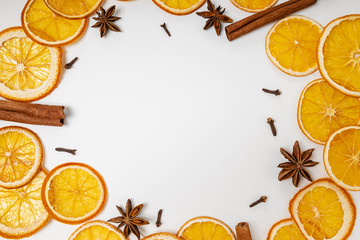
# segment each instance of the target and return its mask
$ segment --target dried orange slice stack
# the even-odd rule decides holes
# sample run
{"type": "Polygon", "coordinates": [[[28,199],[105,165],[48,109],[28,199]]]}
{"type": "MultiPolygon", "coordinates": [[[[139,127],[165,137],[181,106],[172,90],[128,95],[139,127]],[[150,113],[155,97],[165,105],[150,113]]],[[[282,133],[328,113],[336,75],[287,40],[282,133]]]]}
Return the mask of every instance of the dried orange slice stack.
{"type": "Polygon", "coordinates": [[[45,178],[45,172],[41,169],[36,176],[28,183],[22,187],[11,189],[0,188],[0,236],[7,238],[23,238],[32,235],[46,225],[50,218],[41,201],[41,187],[45,178]]]}
{"type": "Polygon", "coordinates": [[[176,15],[184,15],[189,14],[195,11],[199,8],[204,4],[206,0],[153,0],[154,3],[162,9],[167,12],[176,15]]]}
{"type": "Polygon", "coordinates": [[[163,233],[159,233],[153,234],[143,238],[142,240],[181,240],[180,238],[175,235],[169,233],[161,232],[163,233]]]}
{"type": "Polygon", "coordinates": [[[318,240],[331,240],[346,239],[351,233],[353,229],[356,215],[356,209],[351,196],[342,188],[329,179],[320,179],[315,181],[299,191],[290,201],[289,210],[293,220],[294,220],[302,233],[307,239],[318,240]]]}
{"type": "Polygon", "coordinates": [[[5,127],[0,129],[0,187],[7,188],[14,188],[23,186],[29,182],[37,173],[41,166],[43,158],[43,150],[41,142],[37,135],[29,129],[14,126],[12,127],[5,127]]]}
{"type": "Polygon", "coordinates": [[[102,209],[104,207],[107,194],[105,183],[103,179],[96,170],[85,164],[79,163],[67,163],[58,166],[51,170],[45,180],[42,189],[42,200],[46,209],[53,218],[61,222],[69,224],[75,224],[82,223],[96,216],[102,209]]]}
{"type": "Polygon", "coordinates": [[[345,94],[360,98],[360,47],[359,43],[360,15],[347,15],[334,20],[326,26],[319,40],[319,44],[317,52],[319,68],[320,72],[324,79],[330,83],[335,88],[345,94]]]}
{"type": "Polygon", "coordinates": [[[299,100],[298,109],[298,122],[301,129],[306,136],[311,140],[319,144],[325,144],[332,133],[341,128],[347,126],[356,125],[360,123],[360,100],[343,94],[333,88],[323,79],[319,79],[309,83],[303,90],[299,100]]]}
{"type": "Polygon", "coordinates": [[[242,10],[250,12],[259,12],[267,9],[271,7],[276,4],[277,0],[231,0],[232,3],[237,7],[242,10]]]}
{"type": "Polygon", "coordinates": [[[69,240],[126,240],[126,238],[124,234],[119,230],[110,224],[103,221],[91,221],[84,224],[77,229],[69,238],[69,240]]]}
{"type": "Polygon", "coordinates": [[[292,219],[284,219],[274,224],[271,228],[269,232],[266,240],[306,240],[306,238],[304,237],[295,223],[292,219]]]}
{"type": "Polygon", "coordinates": [[[319,23],[309,18],[302,16],[290,16],[278,21],[270,30],[266,38],[266,52],[269,58],[274,65],[284,72],[293,76],[304,76],[312,73],[318,69],[316,54],[317,44],[323,28],[319,23]]]}
{"type": "Polygon", "coordinates": [[[3,30],[0,34],[0,95],[5,98],[18,101],[33,101],[44,97],[50,93],[56,86],[59,80],[62,52],[60,48],[56,47],[49,47],[38,44],[34,42],[29,38],[25,34],[21,27],[14,27],[3,30]]]}
{"type": "Polygon", "coordinates": [[[191,219],[184,224],[180,229],[177,234],[177,236],[184,240],[200,240],[207,239],[236,240],[235,236],[231,229],[227,225],[221,221],[214,218],[208,217],[198,217],[191,219]]]}
{"type": "MultiPolygon", "coordinates": [[[[22,25],[27,36],[33,40],[43,45],[56,46],[68,44],[74,41],[79,38],[84,31],[86,27],[88,19],[87,18],[79,19],[68,19],[63,17],[56,14],[45,4],[44,0],[29,0],[26,4],[22,12],[21,19],[22,25]]],[[[66,3],[68,1],[62,1],[62,3],[66,3]]]]}

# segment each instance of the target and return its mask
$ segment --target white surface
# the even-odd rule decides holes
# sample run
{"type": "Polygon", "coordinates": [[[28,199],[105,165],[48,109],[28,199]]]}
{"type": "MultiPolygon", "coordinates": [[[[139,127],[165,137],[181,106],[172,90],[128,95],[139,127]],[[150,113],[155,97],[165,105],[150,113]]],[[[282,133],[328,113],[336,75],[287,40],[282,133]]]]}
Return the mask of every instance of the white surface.
{"type": "MultiPolygon", "coordinates": [[[[88,28],[85,35],[76,43],[65,47],[64,62],[78,55],[79,59],[71,70],[65,70],[58,88],[39,103],[64,105],[67,109],[66,124],[63,128],[16,124],[1,121],[0,126],[21,125],[29,128],[38,133],[43,142],[46,152],[44,165],[49,170],[59,164],[70,161],[77,161],[89,164],[99,171],[105,179],[109,194],[106,207],[96,219],[106,220],[118,215],[115,204],[123,206],[129,197],[133,199],[133,204],[146,203],[141,215],[154,223],[158,209],[163,208],[163,224],[159,229],[152,225],[143,227],[144,235],[160,231],[176,232],[184,222],[195,216],[206,215],[221,219],[232,228],[240,221],[249,222],[254,240],[265,239],[272,224],[281,219],[289,217],[288,202],[297,190],[289,180],[278,182],[277,175],[280,170],[276,166],[285,160],[279,152],[280,146],[290,150],[296,138],[300,141],[302,149],[315,148],[313,160],[320,161],[319,165],[310,170],[314,178],[327,177],[322,161],[323,147],[308,140],[301,132],[297,124],[296,115],[297,101],[302,89],[309,82],[320,77],[318,72],[306,77],[299,78],[288,76],[276,68],[267,58],[264,48],[265,37],[272,24],[266,26],[229,43],[223,31],[220,37],[216,36],[214,29],[202,30],[206,20],[194,14],[181,17],[171,15],[161,10],[151,0],[136,0],[128,2],[105,0],[105,8],[114,4],[118,7],[115,13],[123,18],[116,23],[122,29],[121,33],[109,32],[105,38],[100,39],[98,29],[88,28]],[[279,136],[273,138],[266,120],[269,116],[274,117],[279,136]],[[66,147],[79,149],[76,156],[53,151],[55,147],[66,147]],[[262,195],[268,195],[268,202],[251,209],[247,206],[262,195]],[[261,92],[262,87],[273,89],[280,88],[283,94],[277,97],[261,92]],[[165,21],[172,35],[170,39],[159,26],[165,21]]],[[[358,11],[360,2],[356,0],[319,0],[316,5],[298,13],[313,18],[324,26],[332,19],[358,11]]],[[[0,29],[20,25],[20,15],[25,0],[2,0],[0,4],[0,29]]],[[[67,239],[77,226],[66,225],[52,220],[45,228],[29,239],[43,240],[48,239],[58,240],[67,239]]],[[[220,4],[227,8],[226,13],[236,21],[250,15],[234,7],[229,0],[214,0],[215,5],[220,4]]],[[[350,240],[360,239],[360,228],[358,220],[350,240]]],[[[357,207],[360,199],[359,193],[351,192],[357,207]]],[[[309,183],[302,179],[300,188],[309,183]]],[[[91,18],[90,26],[95,23],[91,18]]]]}

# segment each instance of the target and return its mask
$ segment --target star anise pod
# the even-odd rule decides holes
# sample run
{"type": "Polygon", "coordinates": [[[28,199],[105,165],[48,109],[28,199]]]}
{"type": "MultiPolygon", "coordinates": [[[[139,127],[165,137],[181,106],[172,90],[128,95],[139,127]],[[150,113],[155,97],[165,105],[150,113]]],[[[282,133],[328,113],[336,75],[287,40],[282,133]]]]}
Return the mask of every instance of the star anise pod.
{"type": "Polygon", "coordinates": [[[118,227],[119,229],[124,226],[124,233],[126,238],[128,237],[130,233],[133,233],[139,240],[140,238],[140,232],[137,226],[140,225],[146,225],[150,222],[141,218],[137,217],[141,211],[143,207],[143,203],[139,205],[134,208],[132,208],[131,200],[129,198],[126,203],[125,212],[121,207],[117,206],[116,206],[121,216],[109,219],[108,222],[119,223],[118,227]]]}
{"type": "Polygon", "coordinates": [[[310,158],[314,149],[308,149],[302,153],[298,141],[295,141],[293,148],[293,153],[291,154],[282,148],[280,150],[281,154],[290,162],[285,162],[278,165],[279,168],[282,168],[278,176],[278,180],[281,181],[288,178],[292,177],[292,184],[297,188],[300,181],[301,176],[309,181],[313,181],[309,173],[305,168],[308,167],[312,167],[318,164],[318,162],[313,162],[310,158]]]}
{"type": "Polygon", "coordinates": [[[213,3],[209,0],[207,0],[207,7],[208,11],[200,12],[195,13],[200,16],[205,18],[209,18],[206,22],[206,23],[203,29],[205,30],[210,28],[210,27],[214,25],[214,27],[218,36],[220,35],[221,29],[221,22],[226,23],[230,23],[234,21],[229,17],[225,15],[224,16],[225,8],[222,9],[220,5],[216,8],[214,7],[213,3]]]}
{"type": "Polygon", "coordinates": [[[114,12],[115,12],[116,6],[114,5],[109,8],[109,9],[105,11],[106,10],[102,7],[100,7],[100,11],[98,11],[95,13],[99,16],[98,17],[94,17],[92,18],[98,22],[91,26],[95,28],[99,27],[100,29],[100,34],[101,38],[106,35],[107,31],[109,30],[117,32],[120,32],[121,30],[119,28],[114,22],[120,19],[120,17],[113,16],[114,12]]]}

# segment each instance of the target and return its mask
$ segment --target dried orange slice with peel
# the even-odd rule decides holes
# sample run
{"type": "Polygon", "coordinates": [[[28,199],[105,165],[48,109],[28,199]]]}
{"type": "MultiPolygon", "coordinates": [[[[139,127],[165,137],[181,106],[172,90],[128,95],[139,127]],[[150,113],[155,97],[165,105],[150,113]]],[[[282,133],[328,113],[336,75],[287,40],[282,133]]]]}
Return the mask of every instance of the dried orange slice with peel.
{"type": "Polygon", "coordinates": [[[162,232],[160,233],[156,233],[143,238],[141,239],[144,240],[181,240],[180,238],[175,235],[168,233],[162,232]]]}
{"type": "Polygon", "coordinates": [[[28,183],[22,187],[11,189],[0,188],[0,236],[7,238],[24,238],[32,235],[46,225],[50,218],[41,201],[41,187],[46,175],[44,171],[40,170],[34,178],[28,183]]]}
{"type": "Polygon", "coordinates": [[[46,96],[54,90],[58,83],[60,75],[60,68],[62,60],[62,50],[58,47],[49,47],[40,45],[28,38],[21,27],[13,27],[3,30],[0,34],[0,95],[5,98],[17,101],[32,101],[37,100],[46,96]]]}
{"type": "Polygon", "coordinates": [[[319,179],[300,190],[290,201],[289,210],[293,220],[295,221],[303,235],[309,240],[346,240],[351,233],[353,229],[356,216],[356,209],[352,198],[347,191],[342,188],[329,179],[319,179]]]}
{"type": "Polygon", "coordinates": [[[293,76],[304,76],[312,73],[317,70],[318,66],[317,67],[316,55],[317,43],[323,29],[321,25],[312,19],[302,16],[295,16],[297,15],[284,18],[276,23],[269,31],[266,37],[266,52],[272,63],[282,71],[293,76]]]}
{"type": "Polygon", "coordinates": [[[195,11],[199,8],[204,4],[206,0],[153,0],[154,3],[162,9],[167,12],[176,15],[186,15],[191,13],[195,11]]]}
{"type": "Polygon", "coordinates": [[[304,88],[300,97],[298,106],[297,115],[298,123],[303,133],[311,140],[319,144],[325,144],[325,143],[332,133],[341,128],[346,126],[357,125],[360,123],[360,99],[347,96],[336,90],[323,79],[319,79],[311,82],[304,88]]]}
{"type": "Polygon", "coordinates": [[[49,46],[58,46],[68,44],[78,39],[85,30],[88,20],[87,18],[79,19],[68,19],[60,16],[56,14],[51,10],[47,6],[43,0],[28,0],[22,12],[21,16],[21,20],[23,28],[27,36],[33,40],[41,44],[49,46]]]}
{"type": "Polygon", "coordinates": [[[332,179],[338,184],[347,190],[360,191],[360,163],[359,165],[360,157],[360,126],[349,126],[340,129],[335,132],[331,135],[326,143],[324,150],[324,164],[327,172],[331,179],[332,179]]]}
{"type": "Polygon", "coordinates": [[[41,166],[43,158],[43,150],[41,142],[38,136],[30,130],[22,127],[14,126],[0,128],[0,187],[7,188],[14,188],[23,186],[29,182],[37,173],[41,166]]]}
{"type": "Polygon", "coordinates": [[[96,220],[94,221],[90,221],[80,226],[69,238],[69,240],[126,240],[126,238],[123,233],[112,225],[108,223],[103,221],[96,220]]]}
{"type": "Polygon", "coordinates": [[[61,16],[66,18],[75,19],[83,18],[87,17],[96,11],[103,1],[104,0],[69,0],[65,1],[61,0],[44,0],[46,4],[52,11],[61,16]]]}
{"type": "Polygon", "coordinates": [[[302,234],[296,224],[292,219],[283,219],[272,226],[268,234],[267,239],[268,240],[306,240],[306,239],[302,234]]]}
{"type": "Polygon", "coordinates": [[[50,171],[45,180],[42,189],[42,200],[46,209],[53,218],[61,222],[69,224],[77,224],[82,223],[92,218],[100,212],[104,206],[107,195],[105,183],[103,179],[96,170],[85,164],[79,163],[66,163],[56,167],[50,171]]]}
{"type": "Polygon", "coordinates": [[[237,7],[242,10],[249,12],[259,12],[267,9],[271,7],[276,4],[277,0],[231,0],[232,3],[237,7]]]}
{"type": "Polygon", "coordinates": [[[236,240],[235,236],[231,229],[227,225],[221,221],[214,218],[208,217],[197,217],[192,219],[191,219],[184,224],[180,229],[177,234],[177,236],[184,240],[200,240],[204,239],[219,240],[236,240]]]}
{"type": "Polygon", "coordinates": [[[360,24],[360,14],[356,15],[349,15],[338,18],[329,23],[325,28],[319,40],[317,55],[319,70],[324,79],[328,81],[333,87],[345,94],[356,97],[360,97],[360,38],[359,34],[360,24]]]}

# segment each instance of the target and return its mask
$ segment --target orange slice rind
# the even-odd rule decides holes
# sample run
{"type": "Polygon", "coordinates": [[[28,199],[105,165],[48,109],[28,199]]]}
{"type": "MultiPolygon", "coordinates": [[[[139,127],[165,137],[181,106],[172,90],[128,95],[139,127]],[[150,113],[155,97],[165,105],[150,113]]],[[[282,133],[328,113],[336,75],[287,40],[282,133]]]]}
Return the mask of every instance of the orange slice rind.
{"type": "Polygon", "coordinates": [[[299,126],[303,133],[313,142],[324,145],[332,133],[343,127],[353,125],[358,125],[360,122],[360,99],[351,97],[343,94],[332,87],[324,79],[320,79],[310,82],[304,89],[300,97],[298,105],[297,116],[299,126]]]}
{"type": "Polygon", "coordinates": [[[296,224],[292,219],[284,219],[274,224],[269,231],[267,238],[267,240],[306,240],[306,239],[302,234],[296,224]]]}
{"type": "Polygon", "coordinates": [[[98,214],[104,207],[107,194],[105,183],[103,179],[96,170],[85,164],[79,163],[66,163],[56,167],[50,171],[45,180],[42,189],[42,197],[43,203],[46,209],[53,218],[61,222],[69,224],[78,224],[89,220],[98,214]]]}
{"type": "Polygon", "coordinates": [[[317,43],[323,29],[321,25],[315,21],[307,17],[294,15],[284,18],[279,21],[271,28],[266,37],[266,42],[265,44],[266,52],[271,62],[282,71],[293,76],[303,76],[308,75],[317,70],[318,66],[317,67],[316,55],[317,43]]]}
{"type": "Polygon", "coordinates": [[[176,15],[186,15],[191,13],[195,11],[201,7],[205,2],[207,0],[189,0],[191,1],[183,0],[153,0],[154,3],[163,10],[169,13],[176,15]]]}
{"type": "Polygon", "coordinates": [[[141,239],[144,240],[181,240],[180,238],[175,235],[169,233],[163,232],[159,233],[156,233],[143,238],[141,239]]]}
{"type": "Polygon", "coordinates": [[[104,0],[68,0],[64,1],[62,0],[44,0],[46,4],[52,11],[61,16],[65,18],[76,19],[83,18],[87,17],[96,11],[103,1],[104,0]]]}
{"type": "Polygon", "coordinates": [[[108,223],[103,221],[96,220],[94,221],[90,221],[82,225],[70,236],[68,240],[126,240],[126,238],[124,234],[119,230],[112,225],[108,223]]]}
{"type": "Polygon", "coordinates": [[[44,171],[42,169],[29,183],[22,187],[13,189],[0,188],[0,236],[7,238],[20,238],[29,237],[46,225],[50,218],[41,201],[41,187],[46,175],[44,171]]]}
{"type": "Polygon", "coordinates": [[[43,158],[43,150],[41,142],[36,134],[30,130],[22,127],[14,126],[6,127],[0,128],[0,187],[7,188],[14,188],[23,186],[29,182],[37,173],[41,166],[43,158]]]}
{"type": "Polygon", "coordinates": [[[255,13],[256,12],[260,12],[265,10],[271,7],[276,4],[277,0],[231,0],[232,3],[237,7],[242,10],[255,13]]]}
{"type": "Polygon", "coordinates": [[[324,150],[324,164],[327,172],[331,179],[332,179],[339,185],[348,190],[356,191],[360,191],[360,168],[359,163],[360,155],[360,126],[349,126],[340,129],[335,132],[331,135],[326,143],[324,150]]]}
{"type": "Polygon", "coordinates": [[[79,19],[68,19],[60,16],[56,14],[50,9],[47,6],[43,0],[28,0],[22,12],[21,16],[21,20],[23,28],[27,36],[33,40],[41,44],[49,46],[58,46],[68,44],[77,40],[85,30],[88,20],[87,18],[79,19]]]}
{"type": "Polygon", "coordinates": [[[223,222],[214,218],[208,217],[198,217],[191,219],[184,224],[180,229],[177,234],[177,236],[184,240],[200,240],[204,239],[225,240],[236,240],[235,236],[231,229],[223,222]]]}
{"type": "Polygon", "coordinates": [[[308,240],[346,240],[351,233],[353,229],[356,216],[356,209],[351,196],[342,188],[329,179],[320,179],[315,181],[299,191],[291,200],[289,206],[289,210],[293,220],[294,220],[302,233],[308,240]]]}
{"type": "Polygon", "coordinates": [[[359,35],[360,21],[360,15],[348,15],[336,19],[331,22],[325,27],[323,32],[320,37],[317,51],[317,55],[319,70],[324,79],[335,88],[345,94],[355,97],[360,97],[360,47],[359,43],[360,39],[359,35]]]}

